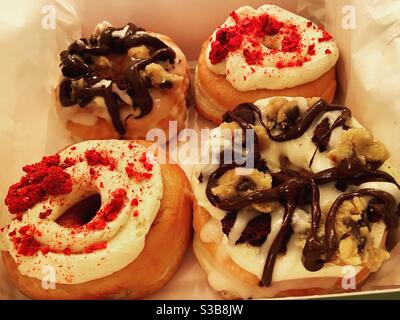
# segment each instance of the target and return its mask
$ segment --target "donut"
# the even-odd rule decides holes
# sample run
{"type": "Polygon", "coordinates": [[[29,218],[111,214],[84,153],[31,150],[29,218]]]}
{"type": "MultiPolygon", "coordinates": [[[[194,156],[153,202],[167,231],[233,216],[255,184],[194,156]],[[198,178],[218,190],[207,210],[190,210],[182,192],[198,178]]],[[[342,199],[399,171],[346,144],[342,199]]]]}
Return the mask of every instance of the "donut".
{"type": "Polygon", "coordinates": [[[169,121],[176,121],[178,130],[183,128],[186,115],[186,101],[190,83],[188,64],[184,54],[171,38],[164,35],[145,31],[131,23],[121,28],[116,28],[106,21],[97,25],[94,33],[88,38],[82,38],[69,45],[68,49],[60,53],[62,78],[55,92],[57,114],[75,140],[118,139],[145,139],[149,130],[156,129],[163,130],[169,139],[169,121]]]}
{"type": "Polygon", "coordinates": [[[226,111],[230,111],[239,104],[275,96],[308,97],[321,97],[330,103],[334,96],[336,88],[335,65],[339,56],[339,51],[331,35],[321,27],[306,19],[274,5],[264,5],[256,10],[248,6],[242,7],[232,12],[225,22],[221,25],[203,45],[198,61],[195,77],[195,96],[196,108],[201,115],[217,124],[221,124],[221,117],[226,111]]]}
{"type": "Polygon", "coordinates": [[[225,113],[220,126],[212,130],[203,148],[202,159],[211,159],[196,166],[193,171],[192,188],[195,196],[193,221],[195,232],[193,248],[197,259],[208,276],[209,284],[226,299],[241,299],[317,295],[359,289],[370,274],[377,271],[390,254],[386,247],[386,238],[392,238],[399,224],[400,187],[395,173],[390,163],[390,155],[383,143],[374,139],[373,135],[353,118],[350,109],[344,106],[331,104],[320,98],[288,97],[271,97],[252,103],[244,103],[225,113]]]}
{"type": "Polygon", "coordinates": [[[173,276],[182,260],[191,237],[192,227],[192,195],[189,181],[178,165],[160,164],[155,155],[148,150],[150,143],[143,141],[97,140],[83,142],[70,147],[57,154],[43,158],[40,162],[23,168],[25,174],[19,182],[10,187],[5,202],[14,220],[0,232],[0,249],[5,269],[13,284],[25,295],[34,299],[138,299],[157,291],[173,276]],[[179,190],[175,189],[176,184],[180,186],[179,190]]]}

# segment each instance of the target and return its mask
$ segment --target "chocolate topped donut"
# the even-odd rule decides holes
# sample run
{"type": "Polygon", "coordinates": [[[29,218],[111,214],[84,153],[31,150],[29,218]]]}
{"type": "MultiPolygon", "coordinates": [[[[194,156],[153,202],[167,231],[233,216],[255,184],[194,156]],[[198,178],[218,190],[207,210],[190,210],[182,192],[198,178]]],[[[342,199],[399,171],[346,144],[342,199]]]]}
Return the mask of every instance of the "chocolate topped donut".
{"type": "MultiPolygon", "coordinates": [[[[180,51],[177,57],[176,50],[172,48],[162,36],[150,33],[130,23],[121,28],[112,27],[109,23],[105,22],[97,26],[95,33],[88,38],[82,38],[70,44],[67,50],[60,53],[61,62],[60,67],[64,77],[59,85],[58,98],[62,108],[78,107],[105,120],[110,118],[113,128],[121,138],[127,134],[127,122],[133,119],[139,120],[150,114],[154,108],[154,99],[158,99],[152,93],[155,89],[161,92],[180,92],[182,83],[189,80],[184,79],[186,70],[183,68],[183,73],[176,70],[177,65],[186,63],[180,51]],[[104,104],[107,114],[97,110],[99,106],[104,104]]],[[[67,119],[75,123],[86,125],[87,121],[82,121],[77,117],[70,117],[67,111],[67,119]]],[[[127,138],[132,138],[130,133],[127,138]]]]}
{"type": "Polygon", "coordinates": [[[385,233],[395,231],[399,224],[400,186],[388,165],[389,154],[384,145],[378,141],[352,117],[351,110],[344,106],[330,104],[321,99],[275,97],[241,105],[223,115],[223,124],[212,132],[205,151],[220,150],[220,154],[239,152],[238,147],[243,149],[241,153],[254,158],[252,162],[238,162],[234,159],[197,166],[193,176],[193,187],[200,207],[208,212],[210,220],[198,231],[197,254],[203,266],[206,255],[201,251],[214,252],[216,261],[220,259],[243,269],[235,275],[241,277],[257,277],[261,288],[267,297],[281,281],[299,278],[335,276],[333,267],[345,264],[367,268],[372,272],[376,271],[389,254],[384,248],[385,233]],[[222,130],[229,130],[234,137],[238,131],[252,130],[254,134],[252,152],[248,152],[248,141],[240,146],[229,140],[222,130]],[[218,248],[213,251],[207,247],[207,226],[214,220],[221,221],[220,237],[227,237],[222,241],[217,236],[213,242],[218,248]],[[233,261],[224,260],[220,252],[225,252],[233,261]],[[292,264],[293,271],[285,270],[292,264]],[[202,176],[201,181],[194,177],[202,176]]]}

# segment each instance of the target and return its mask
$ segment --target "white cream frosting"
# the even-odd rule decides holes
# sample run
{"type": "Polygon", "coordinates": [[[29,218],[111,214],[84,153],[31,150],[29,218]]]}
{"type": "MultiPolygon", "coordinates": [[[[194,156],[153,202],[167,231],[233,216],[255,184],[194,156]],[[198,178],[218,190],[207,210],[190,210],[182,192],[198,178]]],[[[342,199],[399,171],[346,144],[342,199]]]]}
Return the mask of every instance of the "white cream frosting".
{"type": "MultiPolygon", "coordinates": [[[[274,5],[267,4],[260,7],[256,10],[249,6],[245,6],[240,8],[235,11],[240,17],[251,16],[258,16],[266,13],[286,25],[296,25],[301,36],[301,46],[300,53],[285,52],[273,50],[270,47],[272,42],[273,47],[280,47],[283,35],[267,36],[264,43],[260,43],[261,47],[261,51],[264,57],[261,65],[256,64],[252,65],[248,64],[243,54],[243,49],[251,46],[245,38],[240,48],[234,52],[230,52],[224,60],[216,64],[212,64],[209,57],[211,50],[211,44],[215,39],[219,28],[214,32],[205,51],[207,67],[213,72],[219,75],[225,75],[227,79],[233,87],[240,91],[248,91],[260,89],[268,89],[275,90],[289,88],[301,85],[316,80],[333,67],[336,63],[339,57],[339,52],[338,48],[333,40],[319,42],[318,39],[322,37],[323,31],[313,24],[309,27],[310,21],[295,14],[274,5]],[[309,62],[305,60],[302,66],[277,68],[277,64],[280,60],[286,65],[291,59],[306,58],[310,58],[309,62]],[[308,49],[310,45],[315,45],[315,55],[308,55],[308,49]]],[[[220,28],[230,27],[236,24],[234,20],[230,15],[220,28]]]]}
{"type": "Polygon", "coordinates": [[[142,172],[146,171],[139,160],[147,149],[143,146],[122,141],[111,140],[107,141],[90,141],[77,144],[59,153],[62,161],[69,157],[79,162],[64,170],[72,176],[73,189],[69,194],[58,196],[51,196],[46,200],[36,204],[23,215],[22,221],[15,220],[5,229],[0,238],[1,250],[7,250],[18,265],[18,270],[24,275],[41,280],[44,276],[43,271],[45,266],[52,266],[56,273],[56,282],[63,284],[77,284],[101,278],[109,275],[122,269],[136,259],[143,249],[145,244],[145,238],[158,212],[163,192],[163,187],[160,166],[152,155],[147,154],[147,161],[153,165],[150,178],[141,182],[129,178],[125,169],[132,162],[137,171],[142,172]],[[75,204],[93,194],[100,194],[102,205],[98,213],[109,203],[113,196],[113,192],[123,188],[126,192],[126,199],[115,220],[107,222],[105,229],[95,230],[88,230],[83,227],[76,229],[63,227],[55,222],[66,210],[75,204]],[[43,247],[47,247],[55,251],[44,254],[40,251],[33,256],[23,256],[18,254],[9,233],[27,225],[33,226],[36,231],[34,237],[43,247]],[[86,150],[95,150],[99,152],[106,152],[108,156],[115,159],[116,168],[112,170],[107,166],[90,166],[85,159],[86,150]],[[106,242],[106,248],[94,251],[90,253],[85,253],[84,249],[96,244],[106,242]],[[45,207],[52,210],[51,215],[43,220],[39,216],[45,207]],[[91,167],[95,169],[98,178],[92,179],[90,172],[91,167]],[[61,252],[67,248],[72,251],[69,256],[61,252]],[[133,198],[138,200],[137,206],[132,204],[133,198]]]}
{"type": "MultiPolygon", "coordinates": [[[[259,247],[254,247],[246,243],[235,245],[235,241],[254,215],[249,213],[247,208],[239,211],[234,225],[228,237],[216,231],[217,226],[221,229],[221,219],[225,216],[226,212],[215,207],[211,204],[206,196],[205,191],[209,175],[218,168],[218,164],[200,164],[193,170],[192,184],[194,193],[199,205],[208,211],[212,217],[207,224],[207,229],[202,230],[200,240],[218,243],[221,252],[228,255],[238,265],[245,270],[261,278],[268,251],[281,226],[284,211],[282,207],[271,211],[271,231],[263,245],[259,247]],[[203,176],[203,183],[199,183],[198,178],[201,172],[203,176]],[[211,230],[214,236],[208,235],[211,230]]],[[[290,162],[298,167],[315,173],[327,169],[334,167],[334,163],[328,158],[328,151],[322,152],[317,152],[310,169],[309,162],[317,148],[311,141],[315,127],[325,116],[333,122],[339,115],[337,111],[332,111],[318,117],[306,132],[299,138],[285,142],[275,142],[269,139],[268,146],[262,151],[262,157],[267,163],[270,171],[275,172],[279,171],[279,156],[285,156],[289,158],[290,162]]],[[[311,272],[305,269],[301,261],[302,248],[294,235],[288,243],[288,249],[286,254],[278,256],[274,269],[272,280],[272,288],[274,283],[286,280],[305,279],[313,279],[321,277],[340,277],[342,268],[332,263],[326,263],[323,268],[316,272],[311,272]]],[[[394,184],[386,182],[370,182],[357,186],[348,187],[348,193],[363,188],[373,188],[383,190],[391,194],[399,204],[400,200],[400,192],[394,184]]],[[[319,186],[321,208],[329,208],[342,193],[334,187],[334,183],[319,186]]],[[[302,233],[310,223],[310,208],[297,208],[294,213],[292,221],[296,233],[302,233]]],[[[372,224],[374,233],[379,242],[385,235],[385,226],[382,222],[372,224]]],[[[343,130],[340,126],[334,130],[329,141],[329,148],[333,148],[339,141],[343,130]]],[[[267,106],[272,97],[255,102],[264,117],[267,106]]],[[[300,109],[304,111],[307,106],[307,101],[303,98],[287,98],[288,100],[296,99],[300,109]]],[[[218,149],[218,144],[225,139],[215,139],[210,138],[206,146],[218,149]]],[[[347,122],[351,127],[358,128],[363,127],[353,118],[347,122]]],[[[218,282],[213,276],[214,288],[220,290],[222,282],[218,282]]],[[[390,171],[387,161],[380,170],[390,171]]],[[[210,136],[216,135],[219,131],[215,128],[210,136]]],[[[260,291],[253,288],[253,292],[260,291]]],[[[226,286],[223,290],[229,290],[226,286]]],[[[368,197],[364,197],[365,202],[368,197]]],[[[218,274],[222,275],[214,270],[218,274]]]]}

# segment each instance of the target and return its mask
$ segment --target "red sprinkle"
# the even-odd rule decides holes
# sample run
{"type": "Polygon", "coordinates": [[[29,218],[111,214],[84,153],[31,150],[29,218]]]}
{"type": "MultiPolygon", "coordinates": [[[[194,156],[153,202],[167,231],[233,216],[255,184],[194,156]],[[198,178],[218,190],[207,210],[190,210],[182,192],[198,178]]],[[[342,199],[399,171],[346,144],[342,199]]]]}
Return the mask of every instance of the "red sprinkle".
{"type": "Polygon", "coordinates": [[[126,167],[125,170],[127,174],[130,179],[134,178],[137,182],[140,182],[148,179],[152,177],[152,174],[147,172],[139,172],[136,170],[135,169],[133,163],[129,163],[126,167]]]}
{"type": "Polygon", "coordinates": [[[332,39],[332,37],[327,31],[323,30],[322,31],[322,37],[320,38],[318,38],[318,42],[323,42],[328,41],[332,39]]]}
{"type": "Polygon", "coordinates": [[[91,166],[101,165],[104,166],[109,166],[111,171],[115,169],[115,160],[112,158],[102,153],[95,150],[88,150],[85,152],[85,156],[87,163],[91,166]]]}
{"type": "Polygon", "coordinates": [[[329,49],[326,49],[325,52],[326,54],[330,54],[333,52],[329,49]]]}
{"type": "Polygon", "coordinates": [[[115,220],[123,207],[126,201],[126,194],[127,194],[125,189],[118,189],[112,193],[112,199],[102,210],[97,213],[95,218],[90,222],[86,226],[87,229],[92,230],[100,230],[104,229],[107,223],[115,220]]]}
{"type": "Polygon", "coordinates": [[[52,211],[52,209],[47,209],[49,210],[44,211],[39,214],[39,218],[41,219],[45,219],[49,217],[51,215],[52,211]]]}
{"type": "Polygon", "coordinates": [[[153,168],[153,164],[150,163],[147,158],[147,154],[145,153],[144,152],[140,158],[139,157],[139,162],[141,162],[146,170],[149,171],[151,171],[153,168]]]}
{"type": "Polygon", "coordinates": [[[9,234],[18,254],[24,256],[34,256],[40,249],[40,243],[36,241],[33,236],[35,232],[35,228],[31,225],[27,225],[22,227],[18,230],[19,236],[17,236],[17,232],[14,231],[9,234]]]}
{"type": "Polygon", "coordinates": [[[307,24],[308,29],[310,27],[311,27],[313,23],[310,21],[308,21],[307,24]]]}
{"type": "Polygon", "coordinates": [[[49,247],[43,247],[39,250],[41,251],[43,255],[45,255],[49,253],[51,251],[49,247]]]}
{"type": "Polygon", "coordinates": [[[90,253],[107,248],[107,243],[105,242],[98,242],[100,243],[96,243],[90,246],[89,246],[82,251],[85,253],[90,253]]]}
{"type": "Polygon", "coordinates": [[[134,198],[133,200],[132,198],[131,205],[132,206],[138,206],[139,202],[138,199],[134,198]]]}
{"type": "Polygon", "coordinates": [[[65,159],[63,164],[62,167],[64,169],[74,166],[77,162],[75,159],[69,157],[65,159]]]}
{"type": "Polygon", "coordinates": [[[67,255],[68,256],[72,254],[70,253],[72,253],[70,248],[66,248],[63,250],[63,254],[67,255]]]}
{"type": "Polygon", "coordinates": [[[294,52],[298,50],[300,46],[301,36],[296,26],[292,25],[287,27],[286,27],[284,31],[285,35],[282,41],[282,51],[285,52],[294,52]]]}
{"type": "Polygon", "coordinates": [[[315,55],[316,51],[315,50],[315,44],[311,44],[310,46],[309,44],[308,50],[308,54],[311,55],[315,55]]]}
{"type": "Polygon", "coordinates": [[[263,55],[261,49],[255,50],[250,50],[246,48],[243,50],[243,54],[247,63],[247,64],[251,65],[262,64],[263,60],[263,55]]]}
{"type": "Polygon", "coordinates": [[[138,217],[139,216],[139,212],[138,211],[134,211],[133,215],[134,217],[138,217]]]}
{"type": "Polygon", "coordinates": [[[92,167],[89,169],[89,173],[91,177],[91,179],[96,180],[99,176],[98,172],[92,167]]]}

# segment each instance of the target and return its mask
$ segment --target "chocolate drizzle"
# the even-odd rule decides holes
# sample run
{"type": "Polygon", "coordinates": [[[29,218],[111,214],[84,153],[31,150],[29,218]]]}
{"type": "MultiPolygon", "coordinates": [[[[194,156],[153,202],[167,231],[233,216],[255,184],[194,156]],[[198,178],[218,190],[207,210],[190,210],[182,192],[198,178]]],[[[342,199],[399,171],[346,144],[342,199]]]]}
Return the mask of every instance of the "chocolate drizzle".
{"type": "MultiPolygon", "coordinates": [[[[378,165],[363,164],[357,157],[353,157],[344,160],[336,167],[319,172],[314,174],[305,170],[299,171],[287,170],[271,174],[273,181],[273,188],[259,190],[231,199],[220,199],[212,193],[212,188],[216,186],[218,179],[226,172],[239,166],[234,163],[230,164],[224,163],[218,167],[216,171],[210,175],[206,189],[206,196],[212,204],[220,209],[232,212],[236,212],[250,205],[260,203],[278,201],[284,206],[285,210],[281,227],[268,253],[260,285],[268,287],[271,283],[274,265],[277,257],[285,243],[289,231],[291,227],[291,220],[294,210],[300,205],[311,204],[311,228],[302,255],[302,261],[305,268],[310,271],[318,271],[333,257],[338,247],[338,241],[335,230],[335,219],[337,211],[342,203],[355,197],[370,196],[374,205],[383,217],[389,230],[396,228],[398,224],[398,219],[394,198],[389,193],[374,189],[361,189],[355,192],[342,194],[332,205],[325,223],[325,238],[318,237],[318,233],[321,223],[321,210],[319,202],[319,185],[340,181],[344,185],[353,185],[357,186],[363,183],[373,181],[381,181],[393,183],[400,189],[399,185],[393,177],[387,173],[377,170],[378,165]]],[[[311,125],[318,115],[332,111],[342,111],[329,130],[325,130],[326,137],[337,127],[342,126],[351,116],[350,110],[345,107],[334,105],[329,105],[321,100],[297,119],[293,126],[276,135],[267,130],[272,140],[279,142],[295,139],[301,136],[311,125]]],[[[257,114],[258,119],[262,123],[261,113],[255,105],[245,103],[223,117],[224,121],[237,121],[242,129],[251,128],[250,124],[255,124],[257,114]]],[[[255,159],[261,159],[260,151],[258,146],[255,150],[255,159]]],[[[326,138],[321,135],[321,140],[326,138]]]]}
{"type": "Polygon", "coordinates": [[[335,111],[341,111],[341,114],[335,121],[327,132],[319,138],[319,141],[323,141],[334,129],[341,126],[345,124],[348,119],[351,118],[351,111],[346,107],[338,105],[334,105],[328,104],[323,100],[319,100],[313,107],[309,109],[297,119],[296,123],[287,130],[274,135],[271,130],[268,130],[269,137],[274,141],[278,142],[282,142],[296,139],[303,135],[308,129],[319,115],[326,112],[335,111]]]}
{"type": "MultiPolygon", "coordinates": [[[[74,106],[77,102],[81,107],[85,107],[96,96],[103,97],[114,126],[117,132],[122,135],[127,131],[120,117],[121,100],[118,95],[113,92],[113,83],[126,92],[133,100],[133,107],[140,108],[140,113],[136,118],[142,118],[151,112],[153,105],[153,100],[149,91],[149,84],[140,75],[140,71],[150,64],[168,60],[172,64],[176,57],[176,52],[159,39],[144,33],[136,33],[144,30],[131,23],[124,28],[107,27],[97,38],[93,35],[88,39],[84,38],[73,42],[66,51],[61,52],[61,70],[65,78],[60,85],[59,96],[61,103],[64,107],[74,106]],[[150,49],[150,57],[142,59],[132,59],[123,78],[119,79],[103,77],[92,67],[94,56],[106,56],[113,53],[126,54],[129,48],[144,45],[150,49]],[[84,87],[73,88],[72,81],[83,79],[84,87]],[[104,86],[92,87],[103,80],[110,80],[110,85],[104,86]],[[126,30],[123,38],[113,36],[113,32],[126,30]]],[[[164,88],[169,89],[168,84],[164,88]]]]}

